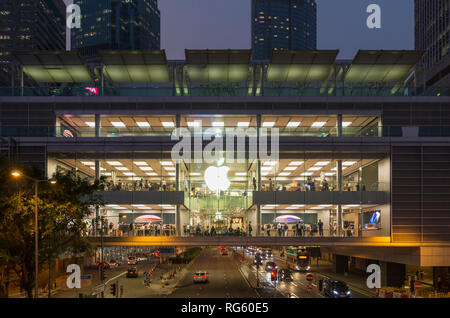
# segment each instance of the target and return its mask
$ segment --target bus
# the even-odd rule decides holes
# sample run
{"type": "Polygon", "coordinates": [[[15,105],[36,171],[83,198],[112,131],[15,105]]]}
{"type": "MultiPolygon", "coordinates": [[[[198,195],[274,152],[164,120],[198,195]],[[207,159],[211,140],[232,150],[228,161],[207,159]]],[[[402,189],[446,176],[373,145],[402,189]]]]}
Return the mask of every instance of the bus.
{"type": "Polygon", "coordinates": [[[296,248],[290,248],[286,249],[284,254],[287,262],[289,264],[288,267],[297,271],[304,272],[306,272],[310,270],[310,254],[308,248],[304,247],[300,247],[296,248]]]}

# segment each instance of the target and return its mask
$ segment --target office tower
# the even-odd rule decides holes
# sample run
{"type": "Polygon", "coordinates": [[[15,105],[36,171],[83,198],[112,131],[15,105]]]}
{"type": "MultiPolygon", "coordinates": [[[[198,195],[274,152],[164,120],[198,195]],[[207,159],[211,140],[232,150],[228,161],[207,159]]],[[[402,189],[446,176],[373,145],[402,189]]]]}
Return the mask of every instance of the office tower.
{"type": "Polygon", "coordinates": [[[418,83],[421,87],[424,83],[427,86],[448,86],[450,83],[450,37],[450,24],[449,20],[450,6],[448,1],[440,0],[415,0],[415,49],[426,52],[421,62],[421,67],[417,69],[418,77],[418,83]]]}
{"type": "Polygon", "coordinates": [[[63,50],[65,47],[65,7],[62,0],[44,0],[40,1],[30,0],[13,1],[9,0],[0,0],[0,65],[3,75],[10,71],[11,52],[16,51],[51,50],[63,50]]]}
{"type": "Polygon", "coordinates": [[[160,49],[160,13],[157,4],[157,0],[102,0],[98,1],[80,0],[75,0],[74,3],[80,5],[82,18],[81,28],[72,30],[72,49],[83,49],[88,51],[92,50],[101,49],[138,50],[160,49]]]}
{"type": "Polygon", "coordinates": [[[312,50],[316,49],[317,43],[317,3],[313,0],[252,0],[252,38],[253,60],[265,60],[269,59],[273,50],[312,50]]]}

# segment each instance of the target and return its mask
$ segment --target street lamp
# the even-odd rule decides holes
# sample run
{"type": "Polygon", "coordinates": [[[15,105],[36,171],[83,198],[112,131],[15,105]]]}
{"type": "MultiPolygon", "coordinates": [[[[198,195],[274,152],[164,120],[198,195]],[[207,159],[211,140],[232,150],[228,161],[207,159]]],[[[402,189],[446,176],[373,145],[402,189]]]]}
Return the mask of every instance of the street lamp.
{"type": "Polygon", "coordinates": [[[53,185],[57,183],[56,179],[52,178],[48,180],[41,180],[33,178],[23,174],[19,171],[15,170],[11,172],[11,175],[16,178],[23,177],[30,180],[34,181],[35,199],[35,254],[35,298],[38,298],[38,276],[39,272],[38,259],[38,203],[37,205],[38,197],[38,186],[40,182],[49,182],[53,185]]]}

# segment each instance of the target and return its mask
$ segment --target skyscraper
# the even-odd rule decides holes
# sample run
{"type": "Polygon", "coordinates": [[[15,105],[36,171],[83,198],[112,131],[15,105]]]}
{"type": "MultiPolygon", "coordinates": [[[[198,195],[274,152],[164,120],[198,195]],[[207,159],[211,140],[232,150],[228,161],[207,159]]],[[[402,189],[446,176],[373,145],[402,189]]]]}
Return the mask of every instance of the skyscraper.
{"type": "Polygon", "coordinates": [[[415,0],[415,50],[426,51],[421,62],[422,66],[418,71],[419,77],[419,84],[424,84],[427,86],[447,86],[450,82],[450,22],[449,18],[450,12],[450,8],[449,1],[443,0],[415,0]]]}
{"type": "Polygon", "coordinates": [[[65,7],[62,0],[44,0],[40,1],[30,0],[0,0],[0,67],[3,74],[8,73],[10,69],[9,63],[11,59],[11,51],[57,50],[64,50],[65,46],[65,7]]]}
{"type": "Polygon", "coordinates": [[[252,47],[254,60],[265,60],[269,59],[273,50],[314,50],[317,46],[317,6],[315,0],[252,0],[252,47]]]}
{"type": "Polygon", "coordinates": [[[79,5],[81,9],[82,20],[80,29],[72,28],[72,49],[110,49],[133,50],[147,50],[160,48],[160,12],[157,5],[157,0],[101,0],[97,1],[79,0],[75,0],[74,3],[79,5]]]}

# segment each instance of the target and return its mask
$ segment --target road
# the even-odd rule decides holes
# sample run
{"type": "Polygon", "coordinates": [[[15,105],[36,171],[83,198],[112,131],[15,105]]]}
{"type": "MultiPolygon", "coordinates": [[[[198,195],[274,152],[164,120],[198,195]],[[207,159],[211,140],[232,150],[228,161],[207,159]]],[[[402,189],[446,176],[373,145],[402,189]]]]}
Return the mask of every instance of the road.
{"type": "Polygon", "coordinates": [[[226,256],[221,254],[218,248],[206,248],[203,253],[196,258],[190,268],[192,273],[197,270],[204,270],[208,272],[209,282],[202,284],[193,284],[193,274],[188,274],[178,285],[179,287],[168,297],[185,298],[226,298],[230,297],[237,298],[255,298],[259,296],[249,285],[240,272],[238,263],[235,259],[231,252],[226,256]]]}
{"type": "MultiPolygon", "coordinates": [[[[309,282],[306,279],[306,273],[293,272],[293,282],[272,282],[270,279],[270,273],[265,271],[265,263],[268,261],[272,261],[276,263],[279,269],[288,267],[283,259],[276,255],[271,259],[263,261],[263,265],[259,269],[259,277],[261,281],[265,283],[265,285],[270,285],[277,289],[282,294],[286,297],[302,298],[321,298],[325,297],[319,292],[317,285],[317,276],[321,273],[313,271],[316,269],[312,265],[312,272],[316,279],[312,282],[313,288],[311,292],[309,292],[305,289],[309,282]]],[[[352,298],[365,298],[368,297],[351,288],[350,287],[352,294],[352,298]]],[[[251,264],[255,255],[245,255],[245,261],[251,264]]],[[[256,276],[256,265],[250,265],[251,270],[252,270],[256,276]]],[[[242,255],[242,250],[238,250],[238,254],[242,255]]]]}

